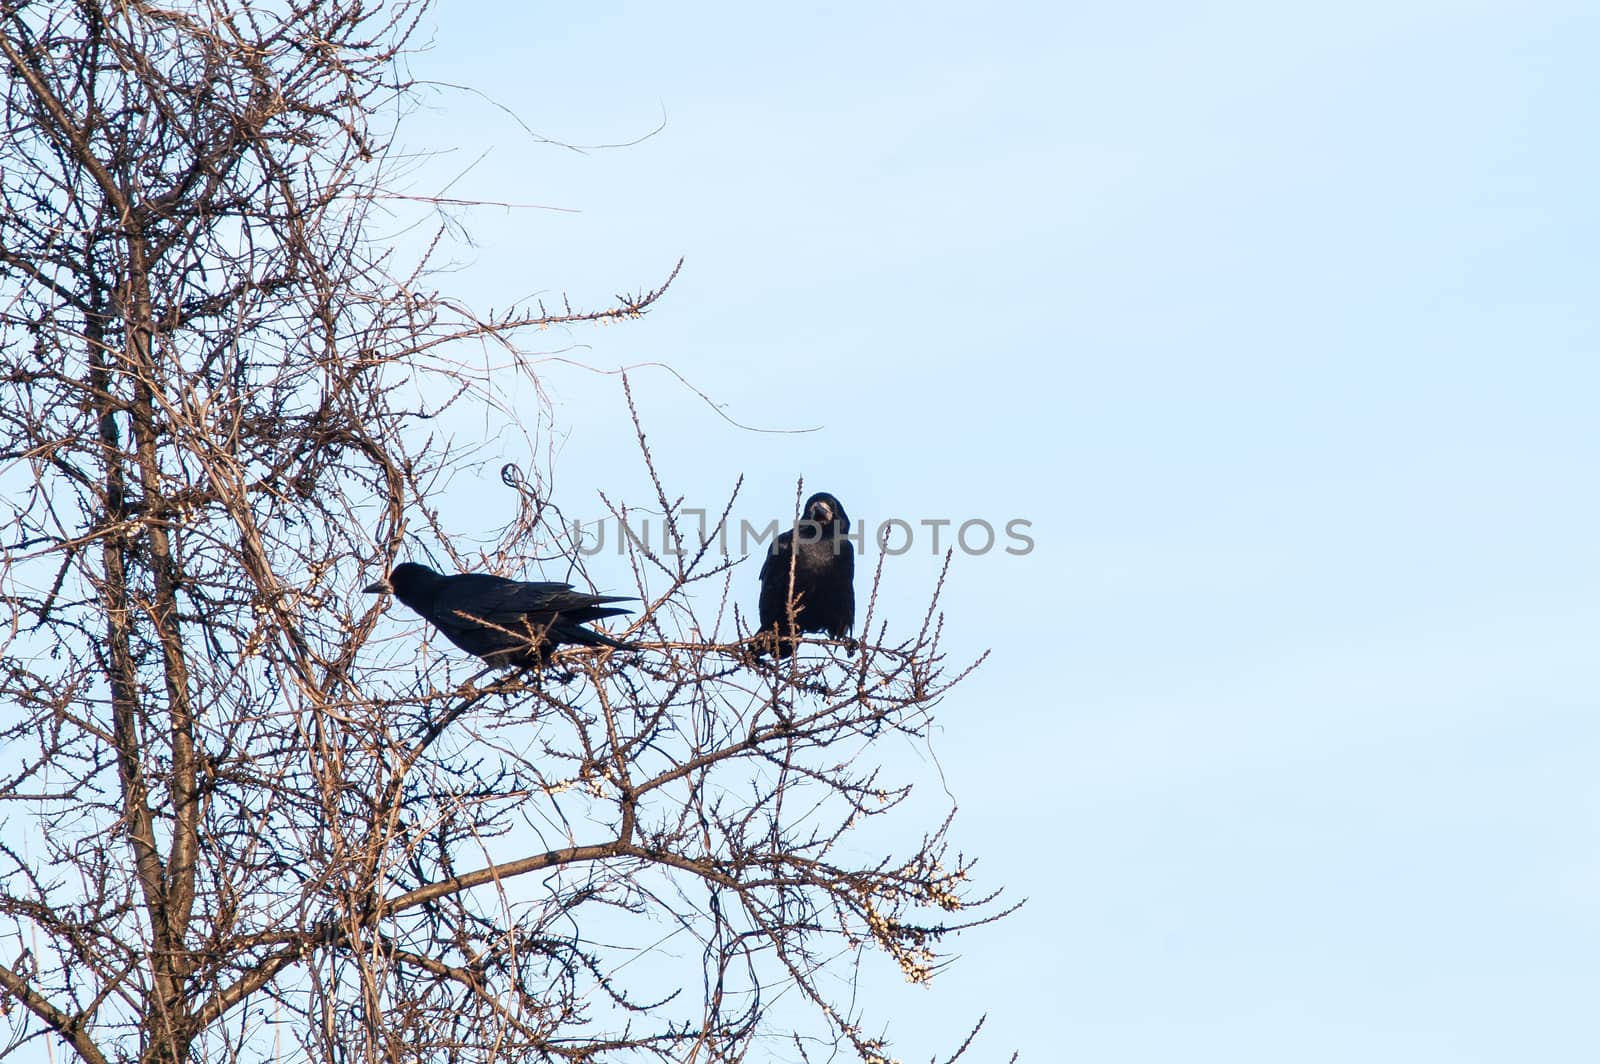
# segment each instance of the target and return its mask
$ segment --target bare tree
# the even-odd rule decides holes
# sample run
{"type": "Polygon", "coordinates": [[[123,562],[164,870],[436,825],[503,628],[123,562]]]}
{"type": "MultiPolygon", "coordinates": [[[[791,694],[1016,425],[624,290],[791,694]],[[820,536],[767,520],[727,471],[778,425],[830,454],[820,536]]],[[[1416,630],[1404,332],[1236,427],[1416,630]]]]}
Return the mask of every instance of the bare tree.
{"type": "Polygon", "coordinates": [[[628,636],[641,650],[567,650],[545,674],[463,675],[460,655],[355,591],[403,554],[516,575],[579,555],[539,484],[508,466],[504,489],[518,509],[493,550],[473,553],[438,516],[438,499],[473,448],[437,429],[453,408],[497,409],[497,374],[536,375],[519,338],[532,328],[641,316],[667,284],[594,312],[538,306],[488,318],[431,288],[425,262],[405,268],[374,234],[396,204],[385,116],[404,113],[406,47],[424,5],[333,0],[269,4],[2,1],[5,136],[0,137],[0,596],[10,609],[0,651],[0,1007],[11,1051],[52,1038],[86,1061],[740,1060],[765,1039],[800,1060],[848,1049],[864,1061],[887,1060],[886,1043],[853,995],[861,963],[886,953],[915,982],[935,973],[941,936],[999,915],[968,887],[969,861],[947,855],[947,820],[875,834],[870,827],[907,814],[908,783],[882,778],[874,754],[886,736],[927,734],[934,705],[965,670],[945,668],[935,602],[907,627],[866,608],[861,648],[820,641],[781,665],[755,663],[732,590],[722,519],[695,522],[663,485],[639,430],[661,543],[629,539],[626,557],[643,606],[628,636]]]}

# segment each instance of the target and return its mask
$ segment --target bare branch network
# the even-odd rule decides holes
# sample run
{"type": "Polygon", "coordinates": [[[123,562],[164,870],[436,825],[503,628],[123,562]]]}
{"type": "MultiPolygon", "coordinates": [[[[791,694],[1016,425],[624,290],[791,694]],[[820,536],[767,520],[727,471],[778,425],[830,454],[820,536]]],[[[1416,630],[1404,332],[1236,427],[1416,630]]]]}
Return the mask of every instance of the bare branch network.
{"type": "Polygon", "coordinates": [[[502,487],[517,509],[492,551],[474,550],[442,516],[441,498],[475,451],[444,428],[458,409],[524,434],[532,468],[545,412],[506,410],[496,375],[520,375],[538,389],[528,331],[645,315],[675,277],[600,310],[532,308],[485,316],[430,287],[429,258],[405,267],[376,234],[419,202],[390,192],[402,167],[379,120],[406,109],[406,47],[424,4],[318,0],[296,5],[0,2],[5,129],[0,139],[0,557],[0,703],[0,1058],[49,1039],[87,1062],[740,1060],[756,1050],[795,1059],[889,1059],[883,1028],[857,996],[862,963],[883,955],[915,983],[939,971],[948,934],[1003,915],[947,840],[950,816],[921,817],[909,785],[878,768],[885,738],[928,735],[935,705],[975,662],[946,663],[936,587],[920,617],[881,617],[875,580],[854,642],[810,639],[791,659],[756,661],[733,564],[665,486],[635,415],[636,446],[676,553],[634,542],[626,558],[640,608],[625,636],[637,649],[565,649],[546,671],[463,674],[476,664],[358,590],[404,556],[518,576],[554,562],[561,580],[585,576],[537,477],[508,466],[502,487]]]}

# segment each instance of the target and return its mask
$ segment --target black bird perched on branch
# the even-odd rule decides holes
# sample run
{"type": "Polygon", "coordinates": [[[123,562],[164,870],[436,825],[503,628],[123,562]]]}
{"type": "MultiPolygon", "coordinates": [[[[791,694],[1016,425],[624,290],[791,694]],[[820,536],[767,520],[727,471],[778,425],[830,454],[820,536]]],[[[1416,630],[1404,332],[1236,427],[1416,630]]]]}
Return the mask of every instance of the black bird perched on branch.
{"type": "Polygon", "coordinates": [[[850,525],[846,512],[835,496],[825,492],[812,495],[805,503],[802,519],[794,529],[781,533],[773,543],[760,572],[759,619],[764,632],[778,631],[777,655],[786,657],[794,652],[796,632],[826,632],[834,638],[845,638],[854,624],[854,547],[847,535],[850,525]],[[791,627],[789,607],[792,599],[794,622],[791,627]]]}
{"type": "Polygon", "coordinates": [[[495,667],[541,668],[559,643],[632,649],[629,645],[582,626],[586,623],[632,611],[601,605],[630,599],[617,596],[599,596],[573,591],[570,584],[554,582],[523,582],[483,573],[442,575],[421,564],[407,562],[396,566],[388,579],[365,587],[367,593],[390,592],[444,634],[451,642],[495,667]]]}

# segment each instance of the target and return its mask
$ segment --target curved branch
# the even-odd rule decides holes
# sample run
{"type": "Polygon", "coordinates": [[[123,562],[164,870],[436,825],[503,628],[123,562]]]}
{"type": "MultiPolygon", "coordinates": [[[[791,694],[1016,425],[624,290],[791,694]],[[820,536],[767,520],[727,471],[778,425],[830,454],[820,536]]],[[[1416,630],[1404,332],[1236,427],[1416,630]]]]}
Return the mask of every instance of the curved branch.
{"type": "Polygon", "coordinates": [[[53,1005],[35,990],[27,981],[8,966],[0,965],[0,985],[74,1048],[87,1064],[109,1064],[105,1056],[81,1025],[82,1017],[70,1015],[53,1005]]]}
{"type": "Polygon", "coordinates": [[[491,882],[498,881],[557,866],[616,857],[641,857],[649,856],[637,848],[618,840],[609,843],[563,848],[513,861],[496,864],[418,888],[385,903],[384,909],[389,915],[491,882]]]}

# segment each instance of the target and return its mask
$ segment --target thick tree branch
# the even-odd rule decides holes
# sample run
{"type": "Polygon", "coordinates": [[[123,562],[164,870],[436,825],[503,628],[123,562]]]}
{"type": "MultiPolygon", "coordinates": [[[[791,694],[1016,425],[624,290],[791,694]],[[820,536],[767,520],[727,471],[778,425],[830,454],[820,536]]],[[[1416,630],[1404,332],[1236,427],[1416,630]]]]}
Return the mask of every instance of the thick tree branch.
{"type": "Polygon", "coordinates": [[[29,982],[9,967],[0,964],[0,986],[68,1043],[87,1064],[109,1064],[107,1058],[83,1028],[80,1017],[71,1016],[52,1004],[32,988],[29,982]]]}
{"type": "Polygon", "coordinates": [[[637,850],[619,841],[609,843],[571,847],[546,852],[517,860],[486,866],[475,871],[425,885],[386,901],[383,907],[385,912],[394,914],[492,882],[498,882],[548,868],[617,857],[642,856],[637,850]]]}

